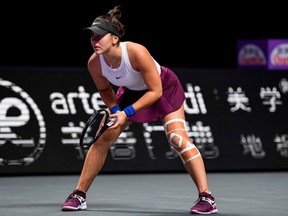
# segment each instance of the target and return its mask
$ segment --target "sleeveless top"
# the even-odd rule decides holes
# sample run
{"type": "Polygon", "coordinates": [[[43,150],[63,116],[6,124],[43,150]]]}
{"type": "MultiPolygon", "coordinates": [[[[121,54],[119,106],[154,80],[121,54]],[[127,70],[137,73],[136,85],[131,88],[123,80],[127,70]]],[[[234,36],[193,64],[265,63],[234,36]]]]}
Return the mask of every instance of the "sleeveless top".
{"type": "MultiPolygon", "coordinates": [[[[112,84],[116,86],[120,86],[128,88],[128,89],[138,91],[147,89],[147,88],[143,79],[140,72],[137,71],[132,68],[127,51],[126,44],[126,42],[120,42],[120,44],[122,55],[120,66],[117,68],[112,68],[107,65],[104,59],[103,55],[100,55],[100,60],[102,72],[102,75],[108,79],[112,84]]],[[[161,68],[159,64],[153,59],[154,61],[159,74],[161,74],[161,68]]]]}

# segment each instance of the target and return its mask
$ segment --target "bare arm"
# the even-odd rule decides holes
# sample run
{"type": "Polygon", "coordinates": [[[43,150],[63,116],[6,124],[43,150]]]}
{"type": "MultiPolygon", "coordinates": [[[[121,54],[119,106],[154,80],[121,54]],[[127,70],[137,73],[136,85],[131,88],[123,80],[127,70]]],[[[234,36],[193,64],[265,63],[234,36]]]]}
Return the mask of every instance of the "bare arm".
{"type": "MultiPolygon", "coordinates": [[[[157,101],[162,95],[162,84],[160,76],[158,72],[154,61],[147,49],[143,46],[139,44],[130,42],[127,45],[128,54],[132,67],[141,74],[146,85],[148,90],[144,95],[131,105],[136,112],[141,110],[151,105],[157,101]]],[[[124,111],[119,112],[115,114],[111,115],[111,117],[115,117],[119,120],[110,128],[115,128],[122,124],[127,118],[124,108],[124,111]]],[[[130,112],[134,114],[134,111],[130,112]]]]}
{"type": "Polygon", "coordinates": [[[154,62],[148,50],[143,46],[139,44],[135,43],[128,43],[127,45],[129,58],[133,68],[141,74],[147,87],[148,91],[138,100],[133,104],[132,103],[133,108],[137,111],[139,111],[151,105],[157,101],[162,95],[162,86],[161,79],[158,72],[154,62]]]}
{"type": "Polygon", "coordinates": [[[114,106],[117,105],[117,101],[114,90],[113,90],[109,81],[102,75],[101,71],[101,67],[99,57],[94,53],[90,58],[88,61],[88,70],[93,80],[103,101],[109,109],[114,106]]]}

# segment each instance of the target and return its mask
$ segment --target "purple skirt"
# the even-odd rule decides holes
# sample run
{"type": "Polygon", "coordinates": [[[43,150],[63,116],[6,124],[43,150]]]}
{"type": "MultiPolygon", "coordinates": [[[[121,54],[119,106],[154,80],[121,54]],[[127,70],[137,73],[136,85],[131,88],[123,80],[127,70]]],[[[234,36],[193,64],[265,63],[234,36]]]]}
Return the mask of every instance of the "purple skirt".
{"type": "MultiPolygon", "coordinates": [[[[162,83],[163,93],[161,97],[155,103],[148,107],[142,110],[137,112],[134,116],[129,118],[129,121],[133,122],[142,123],[151,122],[159,120],[166,116],[166,115],[179,109],[183,104],[186,99],[184,90],[178,78],[172,70],[168,68],[161,66],[161,75],[160,75],[162,83]]],[[[121,110],[137,101],[147,90],[139,91],[135,91],[128,89],[125,87],[119,87],[116,94],[117,99],[121,110]]]]}

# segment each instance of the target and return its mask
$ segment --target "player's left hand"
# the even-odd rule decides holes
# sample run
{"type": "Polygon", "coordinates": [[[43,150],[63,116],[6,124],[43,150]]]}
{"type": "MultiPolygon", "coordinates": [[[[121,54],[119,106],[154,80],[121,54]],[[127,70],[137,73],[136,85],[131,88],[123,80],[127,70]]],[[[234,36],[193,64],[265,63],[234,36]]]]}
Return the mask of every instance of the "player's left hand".
{"type": "Polygon", "coordinates": [[[108,128],[110,129],[114,129],[119,127],[123,125],[128,119],[128,118],[124,111],[119,111],[113,114],[109,114],[111,115],[108,117],[112,118],[116,118],[117,120],[113,125],[108,128]]]}

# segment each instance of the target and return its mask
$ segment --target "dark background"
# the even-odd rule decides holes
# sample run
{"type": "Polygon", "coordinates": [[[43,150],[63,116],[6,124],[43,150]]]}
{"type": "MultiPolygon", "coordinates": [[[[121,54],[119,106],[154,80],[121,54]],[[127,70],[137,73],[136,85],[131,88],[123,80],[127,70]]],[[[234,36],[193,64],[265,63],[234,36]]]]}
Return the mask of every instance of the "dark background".
{"type": "Polygon", "coordinates": [[[191,1],[187,0],[167,1],[129,1],[97,0],[93,1],[37,1],[33,3],[10,1],[1,6],[1,32],[0,49],[1,53],[0,66],[82,67],[86,67],[86,62],[92,51],[89,40],[81,31],[85,27],[89,26],[96,17],[103,14],[116,5],[122,5],[122,21],[126,28],[126,34],[123,40],[128,40],[140,43],[146,46],[154,57],[159,63],[170,67],[193,68],[236,68],[236,43],[238,39],[253,39],[288,38],[287,31],[287,9],[282,2],[272,1],[259,2],[247,1],[234,1],[230,3],[219,1],[191,1]]]}
{"type": "MultiPolygon", "coordinates": [[[[270,97],[263,99],[259,93],[271,93],[265,87],[277,86],[281,83],[286,83],[288,78],[287,71],[250,70],[244,71],[228,69],[188,69],[176,68],[175,72],[181,81],[187,97],[185,109],[187,128],[188,134],[198,148],[205,162],[207,172],[268,171],[288,171],[287,138],[288,120],[287,116],[288,100],[287,88],[279,88],[280,97],[275,100],[283,103],[275,106],[275,112],[269,111],[270,105],[265,103],[270,97]],[[237,103],[229,102],[227,91],[232,88],[235,93],[240,86],[250,103],[246,105],[252,109],[250,113],[241,108],[234,112],[230,109],[237,107],[237,103]]],[[[81,170],[87,150],[83,150],[79,145],[79,139],[82,131],[80,122],[84,123],[88,119],[92,112],[91,108],[98,109],[98,105],[104,107],[99,99],[91,78],[84,68],[0,68],[0,84],[1,111],[5,114],[5,100],[10,99],[11,103],[6,103],[10,108],[6,113],[19,113],[18,119],[26,119],[26,115],[30,120],[17,127],[5,127],[0,138],[0,174],[60,174],[77,174],[81,170]],[[30,112],[19,111],[25,103],[30,112]],[[34,145],[22,143],[23,140],[32,140],[34,145]],[[86,93],[87,103],[83,103],[84,89],[86,93]],[[80,94],[79,86],[83,88],[80,94]],[[75,106],[75,112],[70,108],[75,106]],[[12,134],[7,130],[11,128],[12,134]],[[15,82],[14,86],[8,85],[15,82]]],[[[107,159],[101,172],[112,173],[183,172],[184,168],[180,158],[171,150],[160,121],[147,124],[134,124],[129,127],[110,148],[107,159]]],[[[11,119],[2,114],[1,125],[11,119]]]]}

